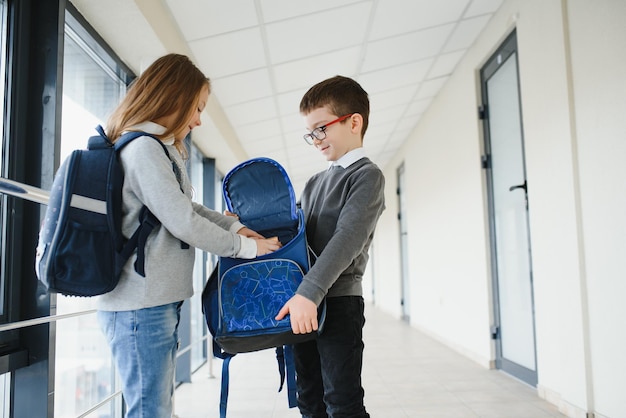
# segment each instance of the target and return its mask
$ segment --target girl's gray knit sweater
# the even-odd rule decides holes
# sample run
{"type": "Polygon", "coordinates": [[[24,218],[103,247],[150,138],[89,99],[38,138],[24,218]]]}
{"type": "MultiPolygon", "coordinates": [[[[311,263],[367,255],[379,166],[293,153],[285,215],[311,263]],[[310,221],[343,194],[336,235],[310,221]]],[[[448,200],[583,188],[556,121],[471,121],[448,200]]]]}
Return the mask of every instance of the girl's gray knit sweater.
{"type": "MultiPolygon", "coordinates": [[[[252,258],[256,255],[256,243],[252,242],[255,254],[250,253],[250,241],[242,245],[242,240],[251,240],[235,233],[244,226],[233,217],[226,216],[193,202],[191,198],[191,186],[181,155],[174,146],[165,142],[171,159],[179,168],[180,184],[172,168],[172,164],[159,144],[151,137],[139,137],[121,150],[120,156],[125,175],[123,190],[123,218],[122,227],[124,235],[128,237],[137,229],[139,213],[144,204],[160,220],[161,225],[155,228],[147,240],[145,256],[145,278],[134,271],[135,255],[125,265],[118,285],[113,291],[98,297],[97,309],[109,311],[135,310],[185,300],[193,295],[192,275],[196,248],[221,256],[252,258]],[[190,245],[188,249],[181,248],[181,241],[190,245]]],[[[164,128],[152,123],[143,123],[138,130],[159,134],[164,128]]]]}

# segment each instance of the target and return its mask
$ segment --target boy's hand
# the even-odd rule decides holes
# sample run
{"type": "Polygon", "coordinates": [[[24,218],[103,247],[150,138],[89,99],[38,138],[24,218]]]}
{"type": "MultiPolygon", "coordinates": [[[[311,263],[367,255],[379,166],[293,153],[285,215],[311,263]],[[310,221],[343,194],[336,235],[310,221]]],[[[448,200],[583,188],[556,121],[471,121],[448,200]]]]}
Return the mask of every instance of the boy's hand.
{"type": "Polygon", "coordinates": [[[296,294],[282,307],[275,319],[280,320],[284,318],[288,313],[290,315],[290,319],[292,330],[294,334],[301,334],[310,333],[318,330],[318,322],[317,318],[318,312],[316,304],[303,296],[296,294]]]}
{"type": "Polygon", "coordinates": [[[260,238],[250,237],[256,239],[257,249],[257,256],[265,255],[275,251],[282,247],[282,245],[277,237],[269,238],[266,239],[262,237],[260,238]]]}

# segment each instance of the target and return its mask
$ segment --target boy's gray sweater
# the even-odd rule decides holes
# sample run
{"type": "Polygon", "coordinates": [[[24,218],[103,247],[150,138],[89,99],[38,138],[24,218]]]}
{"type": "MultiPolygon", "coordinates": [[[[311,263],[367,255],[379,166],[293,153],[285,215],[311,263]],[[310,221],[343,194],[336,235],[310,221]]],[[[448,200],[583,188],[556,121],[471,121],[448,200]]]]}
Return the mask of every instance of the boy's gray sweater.
{"type": "MultiPolygon", "coordinates": [[[[241,239],[249,240],[235,233],[244,226],[233,217],[226,216],[191,201],[192,188],[181,155],[173,145],[166,145],[173,162],[179,166],[180,184],[172,168],[172,163],[167,157],[160,144],[150,137],[140,137],[131,142],[121,151],[120,156],[125,174],[123,189],[123,233],[127,238],[137,229],[139,212],[145,204],[160,221],[161,225],[155,228],[147,241],[145,255],[145,278],[134,271],[135,255],[125,265],[118,285],[113,291],[98,297],[97,309],[109,311],[135,310],[185,300],[193,295],[192,275],[196,248],[222,256],[236,256],[240,252],[241,239]],[[181,249],[181,241],[190,245],[188,249],[181,249]]],[[[150,124],[142,127],[144,131],[155,130],[158,125],[150,124]]]]}
{"type": "Polygon", "coordinates": [[[332,297],[353,295],[362,296],[362,278],[368,259],[368,250],[372,240],[376,224],[384,208],[384,177],[380,169],[365,156],[346,168],[334,166],[327,170],[316,174],[306,184],[301,197],[301,205],[305,215],[307,240],[318,257],[296,292],[319,305],[325,296],[332,297]]]}

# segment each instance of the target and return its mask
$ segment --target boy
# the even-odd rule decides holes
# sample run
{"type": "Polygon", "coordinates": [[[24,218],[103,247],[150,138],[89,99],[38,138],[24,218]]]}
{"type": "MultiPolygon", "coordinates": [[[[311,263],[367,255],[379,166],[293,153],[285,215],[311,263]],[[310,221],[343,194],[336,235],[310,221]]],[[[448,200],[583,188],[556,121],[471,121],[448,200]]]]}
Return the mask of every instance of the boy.
{"type": "Polygon", "coordinates": [[[314,85],[301,100],[300,111],[310,132],[303,136],[309,145],[314,145],[330,163],[329,169],[314,175],[306,184],[301,197],[301,204],[305,215],[307,239],[318,258],[303,280],[296,293],[279,312],[277,320],[289,313],[293,333],[309,333],[318,329],[317,308],[325,297],[327,309],[324,329],[317,339],[294,345],[299,409],[304,418],[338,417],[367,418],[361,381],[363,350],[362,330],[365,322],[361,282],[368,258],[368,252],[378,218],[384,209],[384,177],[379,168],[366,157],[362,145],[369,119],[369,100],[367,94],[356,81],[346,77],[336,76],[314,85]]]}

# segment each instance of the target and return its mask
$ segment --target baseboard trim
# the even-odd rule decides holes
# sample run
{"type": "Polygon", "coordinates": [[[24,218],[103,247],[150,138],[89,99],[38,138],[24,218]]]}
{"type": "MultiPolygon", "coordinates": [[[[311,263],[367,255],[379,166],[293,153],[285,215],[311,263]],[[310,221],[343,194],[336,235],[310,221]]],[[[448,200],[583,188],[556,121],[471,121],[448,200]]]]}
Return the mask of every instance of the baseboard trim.
{"type": "Polygon", "coordinates": [[[588,412],[577,406],[571,404],[563,399],[560,393],[554,391],[539,384],[537,386],[537,393],[539,397],[556,406],[560,412],[570,418],[608,418],[592,412],[588,412]]]}

